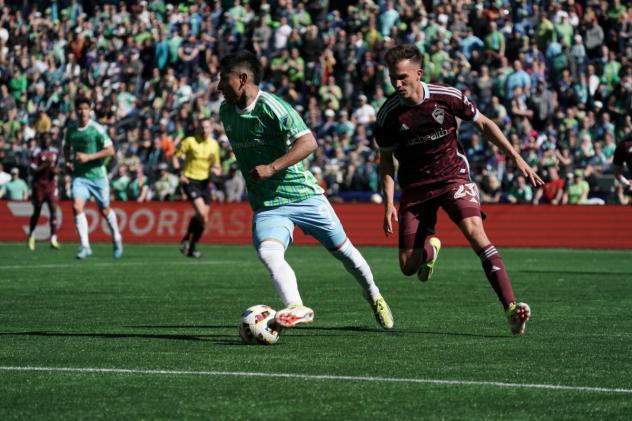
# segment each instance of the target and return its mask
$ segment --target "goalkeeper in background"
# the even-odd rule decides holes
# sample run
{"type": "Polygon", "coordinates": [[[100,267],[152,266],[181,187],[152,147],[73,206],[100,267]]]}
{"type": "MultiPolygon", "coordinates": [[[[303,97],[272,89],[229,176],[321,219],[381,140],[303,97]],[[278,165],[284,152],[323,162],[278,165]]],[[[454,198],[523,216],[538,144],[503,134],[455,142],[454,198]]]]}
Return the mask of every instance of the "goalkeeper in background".
{"type": "Polygon", "coordinates": [[[212,136],[212,124],[210,119],[202,119],[200,123],[199,134],[184,138],[180,144],[177,152],[173,158],[173,168],[180,171],[180,184],[188,199],[192,203],[195,213],[191,218],[187,231],[181,241],[180,250],[186,257],[201,258],[201,253],[195,248],[205,229],[208,218],[210,199],[210,175],[221,176],[221,170],[219,156],[219,144],[212,136]],[[184,163],[181,168],[179,158],[184,158],[184,163]]]}

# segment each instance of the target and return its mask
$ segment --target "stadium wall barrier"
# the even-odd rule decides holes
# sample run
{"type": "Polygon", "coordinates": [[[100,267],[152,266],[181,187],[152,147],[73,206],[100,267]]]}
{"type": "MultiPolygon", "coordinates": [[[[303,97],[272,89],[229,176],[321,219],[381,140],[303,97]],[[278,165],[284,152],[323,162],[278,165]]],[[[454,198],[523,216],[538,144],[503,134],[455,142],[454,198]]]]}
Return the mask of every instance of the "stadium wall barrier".
{"type": "MultiPolygon", "coordinates": [[[[519,205],[485,205],[483,210],[487,213],[486,232],[495,245],[507,247],[552,247],[632,249],[632,207],[620,206],[541,206],[519,205]]],[[[118,215],[119,224],[126,243],[174,243],[179,241],[186,230],[193,211],[187,202],[155,202],[138,204],[133,202],[113,202],[112,207],[118,215]]],[[[234,204],[213,204],[209,213],[209,221],[202,242],[209,244],[251,244],[251,210],[246,203],[234,204]]],[[[382,231],[383,205],[367,204],[335,204],[335,208],[349,236],[356,245],[397,245],[397,235],[386,238],[382,231]]],[[[16,202],[0,201],[0,242],[25,241],[33,205],[29,202],[16,202]]],[[[95,205],[91,202],[86,208],[91,241],[100,242],[112,241],[105,220],[99,213],[95,205]]],[[[437,233],[446,246],[469,246],[462,235],[444,213],[440,212],[437,228],[437,233]]],[[[59,239],[63,242],[77,242],[72,215],[71,202],[61,202],[58,209],[59,239]]],[[[37,239],[41,240],[49,238],[48,210],[45,205],[35,234],[37,239]]],[[[296,229],[295,244],[316,244],[315,240],[296,229]]]]}

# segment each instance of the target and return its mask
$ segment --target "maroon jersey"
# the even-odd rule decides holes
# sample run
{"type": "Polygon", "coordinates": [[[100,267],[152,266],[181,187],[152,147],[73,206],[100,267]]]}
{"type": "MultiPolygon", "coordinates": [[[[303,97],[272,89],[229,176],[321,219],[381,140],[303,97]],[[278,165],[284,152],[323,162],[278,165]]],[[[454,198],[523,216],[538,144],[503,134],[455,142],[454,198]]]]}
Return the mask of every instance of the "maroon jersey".
{"type": "Polygon", "coordinates": [[[462,147],[457,139],[458,119],[471,121],[479,117],[478,111],[475,105],[458,89],[438,84],[428,84],[421,82],[424,92],[424,97],[421,103],[412,106],[404,104],[398,95],[394,94],[383,104],[378,113],[375,132],[378,145],[383,150],[391,150],[399,162],[398,179],[401,189],[418,188],[422,190],[440,189],[447,184],[470,180],[469,165],[462,147]]]}
{"type": "Polygon", "coordinates": [[[44,150],[38,148],[33,154],[31,158],[31,167],[33,171],[33,185],[37,188],[45,190],[56,188],[56,182],[55,180],[59,154],[56,148],[52,147],[44,150]],[[40,171],[35,171],[39,166],[45,165],[40,171]]]}
{"type": "Polygon", "coordinates": [[[632,135],[627,135],[617,146],[614,153],[613,160],[613,165],[623,167],[626,163],[629,171],[632,173],[632,135]]]}

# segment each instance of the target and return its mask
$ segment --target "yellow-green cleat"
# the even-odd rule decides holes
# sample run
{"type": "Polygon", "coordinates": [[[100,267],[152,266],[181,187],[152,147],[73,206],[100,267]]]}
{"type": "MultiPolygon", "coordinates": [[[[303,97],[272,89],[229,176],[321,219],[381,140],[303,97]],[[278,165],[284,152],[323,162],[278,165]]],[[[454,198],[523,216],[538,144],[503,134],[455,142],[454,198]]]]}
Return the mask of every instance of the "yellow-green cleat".
{"type": "Polygon", "coordinates": [[[60,249],[60,245],[57,239],[53,237],[50,240],[50,247],[56,250],[58,250],[60,249]]]}
{"type": "Polygon", "coordinates": [[[394,324],[394,320],[390,308],[384,298],[380,294],[376,299],[370,302],[376,320],[382,328],[389,330],[393,328],[394,324]]]}
{"type": "Polygon", "coordinates": [[[531,317],[531,311],[529,305],[525,303],[511,303],[507,309],[506,314],[510,327],[511,331],[513,335],[523,335],[525,331],[526,323],[531,317]]]}
{"type": "Polygon", "coordinates": [[[429,280],[433,273],[436,262],[438,258],[439,252],[441,248],[441,242],[438,237],[433,237],[429,240],[429,244],[433,247],[434,251],[434,256],[430,261],[423,263],[419,270],[417,274],[418,278],[421,282],[425,282],[429,280]]]}
{"type": "Polygon", "coordinates": [[[29,249],[29,250],[34,251],[36,246],[35,236],[29,235],[27,239],[27,245],[29,249]]]}

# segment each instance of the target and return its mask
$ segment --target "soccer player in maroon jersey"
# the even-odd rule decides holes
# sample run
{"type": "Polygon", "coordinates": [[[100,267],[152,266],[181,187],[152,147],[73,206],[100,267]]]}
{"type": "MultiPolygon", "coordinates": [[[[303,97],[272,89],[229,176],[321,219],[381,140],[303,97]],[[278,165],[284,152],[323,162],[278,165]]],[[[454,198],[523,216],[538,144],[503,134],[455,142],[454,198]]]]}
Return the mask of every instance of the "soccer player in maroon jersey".
{"type": "Polygon", "coordinates": [[[34,234],[43,204],[46,203],[49,210],[50,244],[52,248],[59,249],[59,245],[56,234],[57,228],[57,210],[58,192],[56,182],[57,167],[59,154],[58,150],[52,145],[52,137],[47,132],[41,135],[41,146],[32,154],[30,166],[33,174],[32,183],[32,193],[33,213],[31,218],[27,244],[30,250],[35,250],[35,239],[34,234]]]}
{"type": "MultiPolygon", "coordinates": [[[[613,170],[616,178],[623,186],[624,190],[628,195],[632,194],[632,182],[624,176],[624,165],[627,165],[628,171],[632,174],[632,132],[629,132],[624,138],[616,147],[613,158],[613,170]]],[[[632,204],[632,200],[628,203],[632,204]]]]}
{"type": "Polygon", "coordinates": [[[513,334],[522,335],[530,315],[530,307],[525,303],[518,303],[513,292],[512,285],[500,255],[487,237],[482,222],[477,185],[470,179],[469,167],[464,151],[457,138],[458,119],[472,121],[487,138],[515,162],[518,169],[533,185],[542,185],[543,181],[512,147],[497,125],[480,112],[460,90],[444,85],[422,83],[421,53],[414,45],[393,46],[384,57],[396,92],[385,102],[378,113],[375,132],[376,140],[380,148],[380,174],[385,196],[385,211],[383,228],[387,236],[393,232],[392,221],[399,221],[399,258],[401,271],[408,276],[416,273],[421,281],[427,281],[432,274],[441,245],[439,239],[434,236],[438,209],[442,208],[459,227],[481,260],[486,275],[504,308],[513,334]],[[394,205],[395,171],[394,157],[399,161],[398,179],[402,192],[399,215],[394,205]]]}

